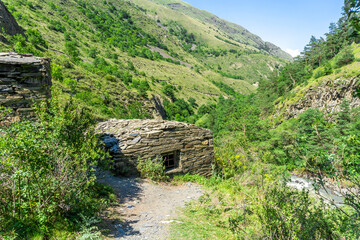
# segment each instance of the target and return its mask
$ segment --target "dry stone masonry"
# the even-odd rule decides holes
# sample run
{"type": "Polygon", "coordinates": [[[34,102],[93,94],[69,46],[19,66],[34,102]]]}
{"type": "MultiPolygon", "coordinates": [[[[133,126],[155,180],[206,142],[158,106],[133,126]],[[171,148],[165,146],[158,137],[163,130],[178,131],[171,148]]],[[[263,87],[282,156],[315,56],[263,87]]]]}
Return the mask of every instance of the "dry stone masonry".
{"type": "Polygon", "coordinates": [[[212,134],[210,130],[204,129],[194,125],[172,121],[156,120],[122,120],[112,119],[98,124],[96,128],[97,133],[101,134],[101,138],[114,160],[115,169],[119,174],[126,168],[134,172],[138,160],[162,158],[166,169],[167,173],[186,173],[197,174],[205,176],[210,176],[212,171],[212,165],[214,157],[212,134]]]}
{"type": "Polygon", "coordinates": [[[13,109],[16,115],[26,115],[32,112],[32,107],[33,100],[40,101],[50,97],[51,75],[50,58],[45,58],[35,57],[31,55],[21,55],[13,53],[0,53],[0,106],[9,107],[13,109]]]}

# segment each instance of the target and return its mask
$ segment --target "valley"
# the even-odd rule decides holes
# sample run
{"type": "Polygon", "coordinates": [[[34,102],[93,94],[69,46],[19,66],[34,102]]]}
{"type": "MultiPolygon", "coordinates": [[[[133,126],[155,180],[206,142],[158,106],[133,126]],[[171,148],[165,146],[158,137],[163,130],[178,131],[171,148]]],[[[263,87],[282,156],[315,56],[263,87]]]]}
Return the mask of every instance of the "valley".
{"type": "Polygon", "coordinates": [[[299,56],[294,58],[273,44],[263,40],[243,27],[179,0],[51,0],[0,0],[0,52],[19,59],[32,59],[34,65],[0,62],[0,69],[0,132],[0,239],[207,239],[360,239],[360,233],[360,100],[360,20],[359,16],[360,0],[345,0],[342,17],[335,23],[330,24],[329,31],[321,38],[312,37],[299,56]],[[179,171],[169,172],[183,168],[199,170],[199,161],[207,162],[206,174],[195,175],[179,171]],[[104,131],[98,133],[97,124],[108,121],[114,122],[114,132],[110,132],[108,124],[103,123],[104,131]],[[145,124],[130,128],[135,119],[144,119],[145,124]],[[172,121],[182,122],[178,129],[190,129],[186,133],[177,129],[172,121]],[[121,129],[116,119],[127,119],[121,129]],[[210,157],[205,159],[202,150],[206,147],[210,157]],[[153,156],[142,160],[140,152],[153,156]],[[324,201],[319,194],[336,201],[324,201]],[[146,118],[162,122],[158,126],[146,118]],[[331,192],[323,186],[341,190],[331,192]],[[210,137],[204,140],[204,128],[210,137]],[[51,94],[42,94],[51,87],[51,94]],[[21,115],[19,109],[31,114],[21,115]],[[138,176],[128,176],[135,171],[138,176]]]}

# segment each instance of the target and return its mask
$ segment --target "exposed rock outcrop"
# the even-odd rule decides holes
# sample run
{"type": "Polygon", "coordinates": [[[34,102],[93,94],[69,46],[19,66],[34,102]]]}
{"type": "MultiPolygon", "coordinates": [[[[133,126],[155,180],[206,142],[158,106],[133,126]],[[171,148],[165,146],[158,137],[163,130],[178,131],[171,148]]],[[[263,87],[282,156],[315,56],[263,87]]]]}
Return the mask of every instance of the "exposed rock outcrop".
{"type": "Polygon", "coordinates": [[[13,16],[8,10],[2,1],[0,1],[0,41],[6,41],[5,37],[1,35],[4,34],[13,35],[20,34],[24,35],[24,33],[22,29],[18,24],[13,16]]]}
{"type": "Polygon", "coordinates": [[[152,102],[154,106],[154,114],[153,112],[154,119],[166,119],[166,112],[164,108],[163,104],[161,100],[161,97],[156,95],[152,95],[152,102]]]}
{"type": "Polygon", "coordinates": [[[41,101],[50,97],[51,75],[50,58],[45,58],[35,57],[31,55],[23,55],[12,53],[0,53],[0,106],[9,107],[13,109],[16,115],[26,115],[34,110],[32,108],[33,100],[41,101]]]}
{"type": "Polygon", "coordinates": [[[340,111],[340,105],[345,99],[348,100],[351,108],[358,107],[360,106],[360,99],[354,96],[355,90],[360,87],[360,76],[356,76],[351,78],[345,78],[343,77],[335,79],[330,78],[323,80],[320,84],[297,89],[296,93],[294,98],[277,104],[278,112],[280,113],[287,119],[294,117],[310,108],[314,108],[319,109],[325,113],[329,113],[336,112],[340,111]]]}
{"type": "Polygon", "coordinates": [[[172,121],[156,120],[122,120],[112,119],[97,125],[96,132],[102,134],[101,138],[113,158],[115,170],[120,174],[125,167],[131,172],[135,171],[138,160],[163,158],[167,173],[189,173],[210,176],[212,171],[212,165],[214,158],[212,132],[194,125],[172,121]]]}

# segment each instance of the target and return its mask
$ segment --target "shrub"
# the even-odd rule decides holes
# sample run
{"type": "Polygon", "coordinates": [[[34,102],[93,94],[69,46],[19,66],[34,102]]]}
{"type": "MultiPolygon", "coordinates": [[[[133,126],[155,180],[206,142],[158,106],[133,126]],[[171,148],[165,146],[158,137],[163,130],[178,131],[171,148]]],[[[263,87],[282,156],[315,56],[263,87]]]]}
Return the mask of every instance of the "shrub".
{"type": "Polygon", "coordinates": [[[318,68],[318,69],[314,71],[314,76],[315,80],[316,78],[320,78],[320,77],[328,75],[333,73],[332,67],[331,64],[328,63],[323,66],[324,67],[318,68]]]}
{"type": "Polygon", "coordinates": [[[13,50],[18,53],[25,54],[33,54],[38,56],[42,56],[42,54],[38,49],[37,51],[36,46],[32,45],[29,41],[28,42],[24,36],[19,34],[11,37],[11,41],[13,45],[13,50]]]}
{"type": "Polygon", "coordinates": [[[91,216],[97,207],[93,202],[88,200],[93,193],[90,189],[93,185],[95,180],[92,169],[97,165],[97,159],[102,155],[93,131],[94,120],[86,109],[79,109],[71,100],[62,107],[54,94],[49,107],[44,103],[38,105],[36,113],[37,121],[24,121],[14,123],[6,127],[0,126],[0,230],[0,234],[13,231],[22,239],[28,238],[36,232],[41,233],[45,236],[49,236],[51,229],[62,224],[70,228],[75,228],[71,223],[80,218],[80,214],[91,216]]]}
{"type": "Polygon", "coordinates": [[[49,29],[52,30],[53,30],[63,33],[67,30],[66,29],[62,24],[60,21],[52,20],[50,22],[49,29]]]}
{"type": "Polygon", "coordinates": [[[266,235],[270,236],[274,239],[338,239],[339,237],[336,233],[337,225],[336,227],[337,215],[333,209],[325,206],[323,202],[317,203],[312,199],[311,199],[308,192],[289,189],[287,187],[275,186],[269,189],[265,194],[265,198],[261,205],[262,210],[258,213],[260,221],[266,230],[267,231],[266,235]]]}
{"type": "Polygon", "coordinates": [[[140,97],[141,96],[147,98],[147,91],[150,91],[151,89],[149,84],[146,80],[142,80],[138,81],[137,80],[133,80],[133,88],[134,86],[137,90],[138,89],[140,97]]]}
{"type": "Polygon", "coordinates": [[[340,51],[335,58],[335,67],[338,68],[339,68],[345,65],[352,63],[355,59],[354,55],[353,54],[350,46],[348,46],[340,51]]]}
{"type": "Polygon", "coordinates": [[[45,40],[43,38],[39,31],[31,29],[28,29],[26,32],[27,38],[28,36],[28,41],[33,45],[37,47],[39,46],[43,46],[43,47],[47,48],[47,44],[45,40]]]}
{"type": "Polygon", "coordinates": [[[95,48],[90,48],[89,51],[88,55],[90,56],[88,57],[95,58],[96,58],[98,54],[98,50],[95,48]]]}
{"type": "Polygon", "coordinates": [[[65,44],[65,51],[69,56],[71,59],[71,60],[75,61],[75,62],[79,60],[79,56],[80,54],[79,50],[78,50],[76,45],[75,42],[71,41],[66,41],[65,44]]]}
{"type": "Polygon", "coordinates": [[[154,181],[164,181],[168,180],[168,175],[167,177],[164,173],[165,167],[163,161],[164,160],[158,159],[159,158],[153,160],[149,159],[143,160],[139,158],[138,160],[137,169],[140,173],[140,176],[144,178],[148,178],[154,181]]]}
{"type": "Polygon", "coordinates": [[[72,92],[76,92],[75,91],[77,85],[77,81],[73,79],[69,78],[65,78],[64,80],[64,84],[70,88],[72,92]]]}
{"type": "Polygon", "coordinates": [[[175,100],[175,95],[176,87],[172,85],[166,84],[164,86],[163,84],[161,91],[173,101],[175,100]]]}
{"type": "Polygon", "coordinates": [[[60,81],[61,83],[64,79],[61,67],[58,65],[54,63],[51,68],[52,70],[52,76],[54,79],[60,81]]]}

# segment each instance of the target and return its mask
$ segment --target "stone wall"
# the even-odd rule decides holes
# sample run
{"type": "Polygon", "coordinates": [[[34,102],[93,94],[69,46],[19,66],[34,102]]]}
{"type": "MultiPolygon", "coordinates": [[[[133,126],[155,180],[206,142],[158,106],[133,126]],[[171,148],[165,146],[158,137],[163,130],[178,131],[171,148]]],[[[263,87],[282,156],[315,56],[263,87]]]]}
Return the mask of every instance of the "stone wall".
{"type": "Polygon", "coordinates": [[[169,154],[174,156],[176,160],[175,166],[167,170],[168,173],[186,173],[197,174],[205,176],[210,176],[212,171],[212,165],[214,158],[213,143],[212,139],[213,135],[211,131],[194,125],[172,121],[156,120],[120,120],[112,119],[97,125],[96,132],[102,134],[101,138],[113,158],[115,169],[120,174],[124,168],[135,170],[138,159],[142,160],[150,158],[153,159],[160,157],[166,158],[169,154]]]}
{"type": "Polygon", "coordinates": [[[45,58],[35,57],[31,55],[21,55],[13,53],[0,53],[0,106],[9,107],[13,109],[15,114],[21,116],[26,115],[32,112],[32,108],[33,100],[40,101],[50,97],[51,75],[50,58],[45,58]]]}

